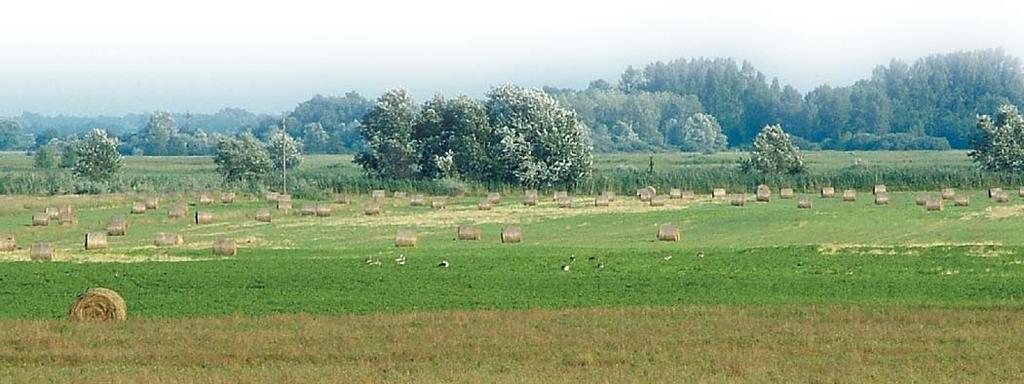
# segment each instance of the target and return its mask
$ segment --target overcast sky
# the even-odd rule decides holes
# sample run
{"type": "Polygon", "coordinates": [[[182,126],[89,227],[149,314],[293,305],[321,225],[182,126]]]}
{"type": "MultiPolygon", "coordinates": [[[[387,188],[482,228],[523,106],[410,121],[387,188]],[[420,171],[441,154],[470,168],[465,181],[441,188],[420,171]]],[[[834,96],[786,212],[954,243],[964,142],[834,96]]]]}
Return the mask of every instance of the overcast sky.
{"type": "Polygon", "coordinates": [[[1001,47],[1014,56],[1024,56],[1023,0],[922,1],[890,0],[829,1],[818,0],[764,1],[673,1],[633,0],[574,2],[551,0],[478,1],[446,0],[414,1],[365,0],[346,5],[339,1],[250,1],[182,0],[158,2],[131,0],[50,1],[36,0],[6,2],[0,27],[0,115],[14,115],[26,110],[50,114],[118,114],[158,110],[212,112],[228,106],[278,114],[315,94],[341,94],[352,89],[373,98],[386,88],[407,87],[421,100],[435,93],[483,95],[490,86],[508,81],[533,86],[583,87],[596,77],[615,80],[626,66],[685,57],[731,57],[750,60],[759,70],[806,91],[820,84],[845,85],[869,75],[872,68],[897,57],[909,62],[929,53],[1001,47]]]}

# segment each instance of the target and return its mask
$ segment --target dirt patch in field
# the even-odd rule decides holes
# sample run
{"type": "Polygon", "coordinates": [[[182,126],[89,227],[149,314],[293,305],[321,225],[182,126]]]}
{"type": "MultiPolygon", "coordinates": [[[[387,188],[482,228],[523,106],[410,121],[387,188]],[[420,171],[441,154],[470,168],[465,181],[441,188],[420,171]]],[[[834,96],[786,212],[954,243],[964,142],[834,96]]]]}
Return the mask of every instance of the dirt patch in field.
{"type": "Polygon", "coordinates": [[[982,218],[992,220],[998,220],[1024,216],[1024,205],[1009,205],[1007,206],[991,206],[986,208],[982,211],[965,214],[960,218],[963,220],[972,220],[982,218]]]}
{"type": "MultiPolygon", "coordinates": [[[[105,253],[91,252],[84,254],[61,254],[58,252],[52,260],[54,262],[67,262],[78,263],[101,262],[132,263],[139,262],[182,262],[204,260],[195,258],[179,256],[174,256],[161,253],[146,255],[130,255],[122,253],[103,252],[105,253]]],[[[8,253],[0,253],[0,262],[32,261],[31,260],[27,251],[20,251],[8,253]]]]}
{"type": "Polygon", "coordinates": [[[936,248],[961,248],[965,250],[967,255],[979,257],[993,257],[1016,254],[1013,250],[1004,247],[1002,243],[994,242],[962,243],[938,242],[934,243],[910,243],[896,246],[853,244],[824,244],[819,246],[817,250],[820,255],[834,255],[847,253],[886,256],[918,256],[924,251],[936,248]]]}

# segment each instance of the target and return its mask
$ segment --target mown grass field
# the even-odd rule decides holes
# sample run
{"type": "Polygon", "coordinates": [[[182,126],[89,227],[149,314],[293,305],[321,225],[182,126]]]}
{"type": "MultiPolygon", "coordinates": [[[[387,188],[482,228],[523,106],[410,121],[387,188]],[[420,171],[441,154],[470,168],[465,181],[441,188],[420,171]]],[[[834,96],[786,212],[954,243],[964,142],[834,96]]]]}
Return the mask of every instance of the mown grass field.
{"type": "MultiPolygon", "coordinates": [[[[521,195],[509,194],[491,211],[477,211],[478,196],[451,198],[446,210],[409,206],[408,199],[388,198],[379,217],[361,214],[370,197],[358,195],[350,205],[334,205],[331,217],[311,217],[275,211],[273,223],[257,223],[252,215],[271,204],[250,195],[233,204],[196,205],[196,194],[164,195],[160,210],[130,216],[129,206],[146,195],[0,196],[0,234],[13,233],[22,249],[0,256],[0,374],[17,382],[80,380],[86,382],[214,381],[329,382],[349,381],[458,382],[927,381],[1018,381],[1024,374],[1020,359],[1024,348],[1024,200],[1014,193],[1009,203],[991,202],[983,191],[957,191],[971,196],[971,205],[931,213],[914,204],[915,191],[893,191],[889,206],[874,206],[870,193],[862,189],[856,202],[812,197],[813,209],[796,209],[796,200],[779,199],[737,207],[705,197],[654,208],[625,195],[609,207],[593,207],[591,196],[576,196],[574,209],[560,209],[549,195],[535,207],[522,207],[521,195]],[[99,286],[115,289],[129,302],[129,321],[123,324],[70,324],[63,319],[73,298],[86,289],[99,286]],[[110,250],[83,251],[84,232],[102,232],[111,215],[129,216],[129,235],[109,238],[110,250]],[[31,227],[31,212],[63,204],[76,206],[80,222],[74,226],[31,227]],[[187,219],[168,219],[167,207],[179,201],[214,213],[214,224],[196,226],[187,219]],[[36,241],[53,242],[59,250],[54,262],[30,262],[27,248],[36,241]],[[236,257],[214,257],[209,247],[222,236],[238,240],[240,248],[236,257]],[[420,238],[417,248],[395,248],[394,234],[400,228],[415,228],[420,238]],[[152,245],[157,232],[181,232],[186,245],[160,249],[152,245]],[[484,237],[478,241],[455,241],[457,224],[480,224],[484,237]],[[656,241],[659,224],[680,224],[683,240],[677,243],[656,241]],[[523,243],[502,245],[498,235],[503,225],[521,226],[523,243]],[[400,266],[393,259],[402,253],[408,261],[400,266]]],[[[959,153],[864,155],[867,162],[968,165],[959,153]]],[[[597,159],[600,168],[648,165],[646,154],[597,159]]],[[[166,172],[168,159],[129,159],[130,172],[166,172]]],[[[359,172],[333,157],[312,157],[303,166],[359,172]]],[[[843,166],[845,160],[833,153],[812,161],[815,167],[843,166]]],[[[191,159],[177,171],[212,172],[210,165],[191,159]]],[[[659,155],[655,162],[688,162],[687,156],[659,155]]],[[[294,211],[313,201],[297,200],[294,211]]]]}

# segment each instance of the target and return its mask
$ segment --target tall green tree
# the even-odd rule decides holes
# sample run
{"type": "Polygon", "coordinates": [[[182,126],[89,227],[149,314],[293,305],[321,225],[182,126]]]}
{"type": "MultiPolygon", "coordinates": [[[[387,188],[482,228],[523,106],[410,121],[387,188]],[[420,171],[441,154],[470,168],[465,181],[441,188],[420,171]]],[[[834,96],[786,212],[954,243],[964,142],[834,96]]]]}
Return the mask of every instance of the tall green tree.
{"type": "Polygon", "coordinates": [[[804,172],[806,168],[802,157],[790,138],[779,125],[770,125],[765,127],[755,138],[749,157],[742,160],[740,164],[742,170],[748,172],[756,172],[768,174],[796,174],[804,172]]]}
{"type": "Polygon", "coordinates": [[[118,141],[116,137],[109,136],[105,130],[95,129],[79,141],[70,149],[76,153],[77,159],[72,172],[77,176],[86,178],[93,181],[106,181],[111,179],[123,169],[123,158],[117,149],[118,141]]]}
{"type": "Polygon", "coordinates": [[[283,169],[285,165],[290,169],[298,168],[302,162],[302,144],[283,130],[277,129],[272,132],[268,138],[266,146],[266,151],[269,155],[274,165],[274,169],[279,171],[283,169]]]}
{"type": "Polygon", "coordinates": [[[263,144],[250,133],[244,133],[237,138],[224,138],[220,140],[214,159],[218,171],[227,182],[250,181],[263,181],[273,168],[273,163],[263,144]]]}
{"type": "Polygon", "coordinates": [[[53,169],[59,166],[61,155],[59,146],[55,139],[39,148],[34,156],[34,167],[42,169],[53,169]]]}
{"type": "Polygon", "coordinates": [[[678,146],[681,150],[689,152],[700,152],[708,154],[723,150],[727,147],[727,139],[717,121],[713,116],[702,113],[698,113],[688,117],[685,121],[673,123],[668,135],[669,143],[673,145],[678,146]]]}
{"type": "Polygon", "coordinates": [[[1024,172],[1024,118],[1015,106],[1005,105],[999,108],[995,119],[987,115],[979,116],[977,124],[979,133],[974,142],[974,148],[969,154],[972,159],[987,170],[1020,173],[1024,172]]]}
{"type": "Polygon", "coordinates": [[[6,150],[15,149],[18,145],[21,132],[20,124],[16,121],[4,119],[0,119],[0,150],[6,150]]]}
{"type": "Polygon", "coordinates": [[[358,154],[355,160],[369,174],[385,178],[404,179],[413,178],[418,175],[419,165],[416,145],[413,140],[413,120],[415,112],[414,100],[409,92],[403,89],[394,89],[386,92],[377,99],[376,103],[366,114],[360,127],[360,131],[365,142],[365,150],[358,154]]]}

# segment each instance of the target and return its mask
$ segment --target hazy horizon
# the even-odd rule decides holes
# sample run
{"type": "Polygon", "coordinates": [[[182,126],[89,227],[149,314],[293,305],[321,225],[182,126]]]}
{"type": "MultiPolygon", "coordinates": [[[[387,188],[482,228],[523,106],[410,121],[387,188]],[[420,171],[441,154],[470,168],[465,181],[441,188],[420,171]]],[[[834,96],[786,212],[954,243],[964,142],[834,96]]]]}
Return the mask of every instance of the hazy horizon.
{"type": "Polygon", "coordinates": [[[687,3],[641,0],[623,4],[601,2],[581,5],[535,0],[497,5],[451,0],[426,4],[394,1],[347,5],[301,0],[285,4],[182,1],[169,8],[118,0],[84,3],[8,4],[10,18],[0,29],[0,115],[11,116],[26,111],[48,114],[116,115],[157,110],[211,112],[233,106],[259,113],[279,113],[316,94],[339,95],[352,90],[372,99],[387,88],[405,87],[421,100],[436,93],[482,95],[493,85],[511,81],[522,85],[582,88],[593,79],[615,80],[628,65],[641,67],[651,62],[696,57],[730,57],[751,62],[759,70],[805,92],[821,84],[846,85],[870,75],[873,68],[898,58],[909,63],[928,54],[1002,47],[1009,55],[1024,56],[1024,36],[1014,19],[1024,13],[1024,4],[1006,0],[981,0],[967,4],[946,0],[923,5],[907,1],[866,1],[851,5],[799,0],[765,4],[736,1],[687,3]]]}

